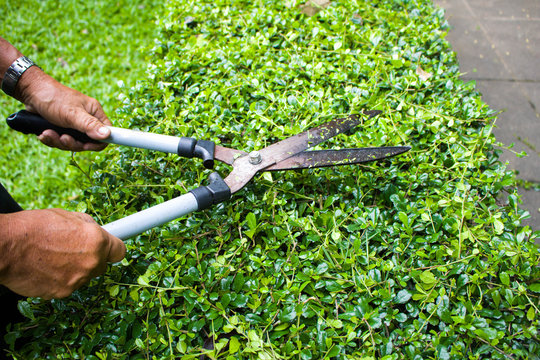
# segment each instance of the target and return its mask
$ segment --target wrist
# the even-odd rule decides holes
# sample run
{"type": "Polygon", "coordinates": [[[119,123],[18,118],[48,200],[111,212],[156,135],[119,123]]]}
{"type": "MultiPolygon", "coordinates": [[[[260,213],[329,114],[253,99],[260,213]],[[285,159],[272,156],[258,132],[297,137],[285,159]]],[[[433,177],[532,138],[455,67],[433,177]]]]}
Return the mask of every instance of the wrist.
{"type": "Polygon", "coordinates": [[[15,98],[25,104],[34,108],[39,108],[38,103],[47,103],[54,100],[54,92],[49,90],[55,89],[56,81],[36,66],[33,66],[24,73],[19,80],[16,91],[15,98]]]}
{"type": "Polygon", "coordinates": [[[2,79],[1,88],[8,95],[17,98],[17,86],[19,81],[26,71],[33,67],[37,67],[37,65],[31,60],[25,56],[21,56],[11,63],[11,64],[5,72],[2,79]]]}

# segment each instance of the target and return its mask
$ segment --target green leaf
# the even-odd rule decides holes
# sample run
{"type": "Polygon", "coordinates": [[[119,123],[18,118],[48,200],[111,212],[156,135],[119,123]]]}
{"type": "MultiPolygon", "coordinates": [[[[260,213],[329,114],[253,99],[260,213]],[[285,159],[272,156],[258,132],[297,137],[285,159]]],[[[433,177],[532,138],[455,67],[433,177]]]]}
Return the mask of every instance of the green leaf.
{"type": "Polygon", "coordinates": [[[362,316],[366,316],[371,310],[371,306],[369,305],[369,301],[366,299],[364,298],[360,300],[357,307],[360,312],[360,313],[362,316]]]}
{"type": "Polygon", "coordinates": [[[234,291],[239,292],[242,290],[245,284],[245,278],[243,274],[242,273],[238,273],[235,277],[233,282],[233,286],[232,287],[234,291]]]}
{"type": "Polygon", "coordinates": [[[280,321],[288,323],[294,321],[292,320],[296,319],[297,315],[296,311],[295,306],[289,306],[285,308],[284,308],[279,317],[280,321]]]}
{"type": "Polygon", "coordinates": [[[534,292],[540,293],[540,283],[534,283],[529,286],[529,289],[534,292]]]}
{"type": "Polygon", "coordinates": [[[343,324],[341,320],[337,319],[328,319],[326,320],[330,327],[331,326],[333,328],[339,329],[343,327],[343,324]]]}
{"type": "Polygon", "coordinates": [[[109,288],[109,294],[113,297],[117,296],[119,292],[119,285],[114,285],[109,288]]]}
{"type": "Polygon", "coordinates": [[[399,212],[398,215],[399,218],[402,223],[407,227],[409,226],[409,220],[407,214],[404,212],[399,212]]]}
{"type": "Polygon", "coordinates": [[[229,351],[232,355],[233,354],[237,353],[240,348],[240,344],[241,345],[237,337],[234,336],[230,338],[229,345],[229,351]]]}
{"type": "Polygon", "coordinates": [[[322,263],[318,265],[316,269],[316,273],[320,275],[326,273],[328,271],[329,267],[330,266],[326,263],[322,263]]]}
{"type": "Polygon", "coordinates": [[[308,349],[304,349],[303,351],[302,349],[300,356],[301,360],[308,360],[312,359],[312,352],[308,349]]]}
{"type": "Polygon", "coordinates": [[[423,283],[431,287],[435,285],[437,282],[437,280],[431,271],[425,271],[421,273],[420,278],[423,283]]]}
{"type": "Polygon", "coordinates": [[[35,320],[35,317],[30,304],[26,301],[19,301],[17,305],[17,307],[20,313],[27,318],[33,320],[35,320]]]}
{"type": "Polygon", "coordinates": [[[438,359],[443,360],[448,360],[451,358],[447,347],[441,346],[438,351],[438,359]]]}
{"type": "Polygon", "coordinates": [[[395,302],[399,304],[403,304],[408,302],[412,296],[411,292],[405,289],[401,289],[397,294],[395,298],[395,302]]]}
{"type": "Polygon", "coordinates": [[[140,285],[145,286],[149,286],[149,282],[148,278],[146,274],[145,274],[138,277],[137,282],[140,285]]]}
{"type": "Polygon", "coordinates": [[[250,231],[254,232],[256,230],[257,226],[257,222],[256,217],[254,213],[250,212],[251,213],[248,213],[246,217],[246,221],[248,225],[250,231]]]}
{"type": "Polygon", "coordinates": [[[505,285],[509,285],[510,284],[510,280],[509,275],[505,272],[501,272],[499,275],[499,277],[501,281],[501,283],[505,285]]]}
{"type": "Polygon", "coordinates": [[[185,341],[179,341],[176,346],[176,348],[181,354],[185,354],[187,351],[187,345],[185,341]]]}
{"type": "Polygon", "coordinates": [[[497,219],[495,219],[493,224],[494,226],[495,232],[497,235],[501,235],[504,231],[504,224],[501,220],[497,219]]]}
{"type": "Polygon", "coordinates": [[[527,318],[529,321],[533,321],[535,318],[536,314],[535,310],[532,306],[528,308],[527,314],[527,318]]]}
{"type": "Polygon", "coordinates": [[[478,329],[474,330],[474,333],[484,340],[489,341],[493,340],[497,338],[497,332],[495,329],[489,328],[480,328],[482,329],[478,329]]]}
{"type": "Polygon", "coordinates": [[[397,321],[401,323],[405,322],[408,318],[406,314],[402,313],[398,313],[400,314],[397,314],[395,318],[396,318],[397,321]]]}

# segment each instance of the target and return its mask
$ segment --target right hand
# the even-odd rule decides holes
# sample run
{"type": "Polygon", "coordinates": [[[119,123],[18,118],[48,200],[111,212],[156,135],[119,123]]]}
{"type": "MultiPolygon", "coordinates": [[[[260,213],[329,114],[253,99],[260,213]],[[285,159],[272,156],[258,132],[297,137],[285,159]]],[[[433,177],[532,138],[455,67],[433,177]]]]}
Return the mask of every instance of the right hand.
{"type": "MultiPolygon", "coordinates": [[[[104,112],[101,105],[97,100],[61,84],[38,68],[33,66],[24,73],[18,83],[18,90],[20,94],[20,99],[26,106],[27,110],[39,114],[50,122],[61,127],[72,128],[84,133],[96,140],[104,140],[110,136],[110,131],[106,126],[112,124],[104,112]]],[[[60,135],[52,130],[45,130],[38,138],[45,145],[71,151],[98,151],[103,149],[108,145],[105,143],[83,143],[66,134],[60,135]]]]}
{"type": "Polygon", "coordinates": [[[118,262],[124,258],[126,250],[125,244],[118,238],[110,234],[100,227],[89,215],[57,209],[48,209],[44,210],[31,210],[8,214],[0,214],[0,248],[2,252],[0,262],[0,283],[20,295],[48,299],[66,297],[93,278],[104,273],[107,267],[107,262],[118,262]]]}

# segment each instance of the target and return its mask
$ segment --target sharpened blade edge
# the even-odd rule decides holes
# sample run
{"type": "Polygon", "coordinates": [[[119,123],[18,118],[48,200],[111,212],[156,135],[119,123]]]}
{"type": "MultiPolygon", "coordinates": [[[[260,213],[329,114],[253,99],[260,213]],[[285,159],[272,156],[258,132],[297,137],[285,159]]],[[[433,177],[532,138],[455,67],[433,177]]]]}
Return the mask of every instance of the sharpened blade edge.
{"type": "Polygon", "coordinates": [[[385,147],[367,148],[353,149],[331,150],[305,151],[284,160],[272,166],[265,169],[265,171],[298,170],[301,169],[327,167],[334,166],[351,165],[376,161],[396,156],[408,151],[412,148],[408,146],[400,146],[396,147],[385,147]]]}

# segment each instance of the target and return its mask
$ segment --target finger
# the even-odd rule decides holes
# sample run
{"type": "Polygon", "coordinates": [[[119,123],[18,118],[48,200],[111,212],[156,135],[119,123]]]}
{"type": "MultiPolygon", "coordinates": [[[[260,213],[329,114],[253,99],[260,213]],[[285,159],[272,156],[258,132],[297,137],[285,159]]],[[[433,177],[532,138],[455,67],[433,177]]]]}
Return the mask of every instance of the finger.
{"type": "Polygon", "coordinates": [[[65,134],[60,135],[53,130],[48,129],[43,132],[38,138],[42,143],[50,147],[54,147],[63,150],[73,151],[77,152],[82,151],[101,151],[109,144],[105,143],[84,143],[80,141],[74,139],[72,136],[65,134]]]}
{"type": "Polygon", "coordinates": [[[45,130],[43,133],[38,136],[38,139],[45,145],[63,150],[67,150],[64,144],[60,141],[60,137],[55,131],[51,130],[45,130]]]}
{"type": "Polygon", "coordinates": [[[107,234],[109,238],[109,251],[107,259],[108,262],[118,262],[122,260],[125,256],[126,252],[126,247],[123,241],[116,237],[107,233],[107,234]]]}
{"type": "Polygon", "coordinates": [[[77,130],[84,132],[90,137],[96,140],[104,140],[110,136],[110,129],[106,127],[104,123],[97,118],[87,113],[80,111],[78,116],[79,120],[80,128],[77,130]]]}
{"type": "Polygon", "coordinates": [[[100,151],[104,149],[108,144],[104,143],[83,143],[73,139],[71,136],[65,134],[61,136],[55,135],[45,135],[41,135],[37,138],[45,145],[63,150],[70,151],[78,152],[83,151],[100,151]]]}
{"type": "Polygon", "coordinates": [[[106,272],[108,263],[103,259],[98,263],[97,263],[95,267],[91,269],[88,270],[90,270],[87,275],[81,278],[75,285],[75,289],[77,289],[86,284],[92,279],[99,276],[104,274],[106,272]]]}
{"type": "Polygon", "coordinates": [[[76,217],[87,223],[96,224],[95,220],[89,215],[85,213],[77,212],[71,212],[68,214],[71,214],[76,217]]]}
{"type": "MultiPolygon", "coordinates": [[[[76,129],[85,133],[92,138],[98,140],[102,140],[106,138],[110,135],[110,131],[107,127],[103,126],[103,123],[89,114],[83,111],[78,111],[77,119],[81,120],[77,123],[83,125],[76,128],[76,129]],[[94,127],[100,127],[95,131],[99,132],[104,129],[107,133],[106,137],[96,138],[96,136],[91,134],[88,129],[96,128],[94,127]]],[[[85,143],[75,140],[70,138],[66,138],[66,142],[64,144],[69,150],[76,151],[101,151],[109,144],[105,143],[97,143],[89,142],[85,143]]]]}
{"type": "Polygon", "coordinates": [[[76,140],[71,136],[66,134],[64,134],[59,137],[59,141],[63,144],[65,150],[76,151],[83,151],[84,149],[84,143],[81,142],[76,140]]]}
{"type": "Polygon", "coordinates": [[[94,276],[90,277],[90,275],[87,279],[87,277],[82,277],[75,282],[71,287],[73,291],[74,291],[80,288],[89,282],[91,278],[95,277],[94,276]]]}
{"type": "MultiPolygon", "coordinates": [[[[93,269],[89,276],[92,278],[102,275],[106,272],[107,268],[107,262],[103,261],[99,263],[97,267],[93,269]]],[[[87,283],[89,281],[88,279],[87,283]]]]}
{"type": "Polygon", "coordinates": [[[106,125],[111,126],[112,124],[104,112],[100,104],[96,100],[95,107],[89,111],[87,111],[101,122],[106,125]]]}
{"type": "Polygon", "coordinates": [[[25,104],[25,109],[30,112],[35,113],[37,113],[37,111],[33,106],[29,104],[25,104]]]}
{"type": "Polygon", "coordinates": [[[100,151],[104,149],[109,144],[105,143],[98,143],[100,144],[94,143],[84,143],[83,146],[83,151],[100,151]]]}

